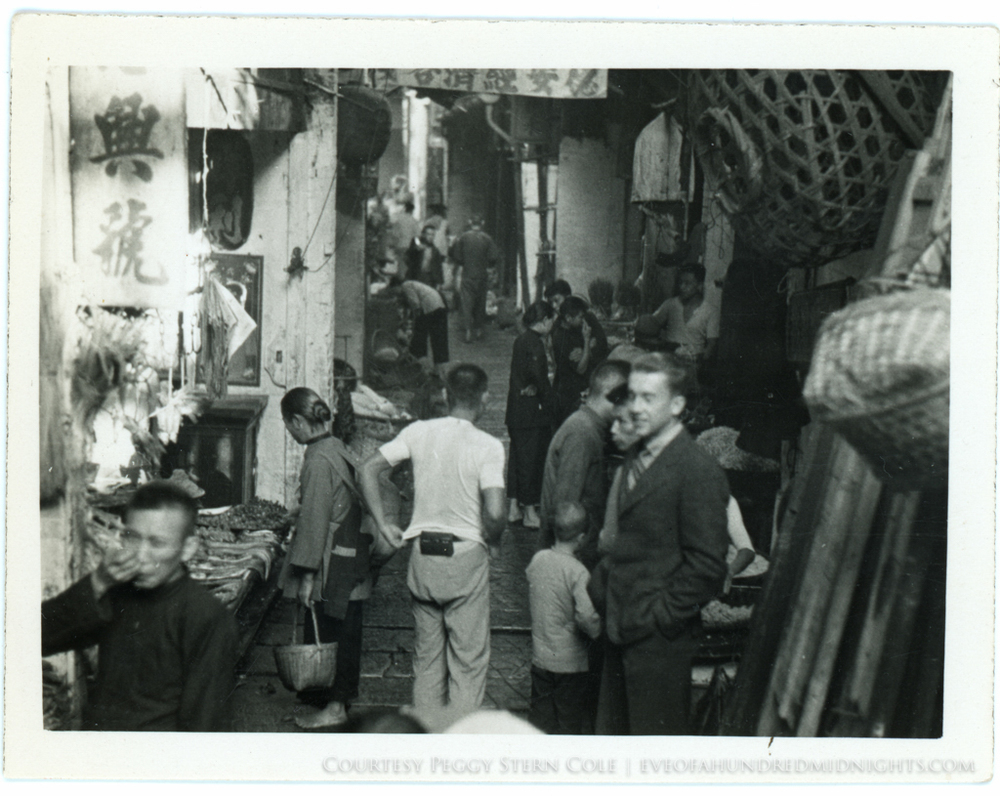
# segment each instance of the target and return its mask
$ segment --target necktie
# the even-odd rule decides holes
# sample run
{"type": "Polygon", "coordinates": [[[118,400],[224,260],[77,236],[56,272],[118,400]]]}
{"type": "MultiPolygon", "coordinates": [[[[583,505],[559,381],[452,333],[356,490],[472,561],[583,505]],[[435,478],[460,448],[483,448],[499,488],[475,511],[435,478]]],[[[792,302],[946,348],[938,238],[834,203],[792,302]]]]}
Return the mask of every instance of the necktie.
{"type": "Polygon", "coordinates": [[[644,471],[647,469],[653,457],[647,448],[643,447],[637,454],[626,476],[626,486],[628,491],[632,490],[644,471]]]}

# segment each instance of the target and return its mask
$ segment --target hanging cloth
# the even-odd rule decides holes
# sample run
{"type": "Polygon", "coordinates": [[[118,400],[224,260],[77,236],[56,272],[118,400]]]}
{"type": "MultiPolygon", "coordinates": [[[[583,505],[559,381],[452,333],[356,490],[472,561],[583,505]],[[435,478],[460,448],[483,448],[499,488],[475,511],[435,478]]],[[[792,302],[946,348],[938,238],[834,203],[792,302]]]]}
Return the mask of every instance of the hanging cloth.
{"type": "Polygon", "coordinates": [[[682,154],[684,138],[683,131],[676,119],[662,112],[641,131],[636,141],[633,162],[633,181],[632,202],[671,201],[682,201],[686,199],[686,181],[682,165],[685,161],[682,154]]]}

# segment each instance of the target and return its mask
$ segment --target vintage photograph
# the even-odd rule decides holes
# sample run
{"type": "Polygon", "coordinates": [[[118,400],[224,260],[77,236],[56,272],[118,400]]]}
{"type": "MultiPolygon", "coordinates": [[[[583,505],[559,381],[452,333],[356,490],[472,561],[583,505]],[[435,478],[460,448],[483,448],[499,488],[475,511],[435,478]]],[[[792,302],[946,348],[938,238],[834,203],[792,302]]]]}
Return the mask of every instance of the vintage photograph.
{"type": "MultiPolygon", "coordinates": [[[[660,737],[939,740],[947,735],[951,560],[952,178],[956,71],[939,68],[711,68],[615,68],[595,57],[565,67],[341,65],[323,66],[172,66],[82,62],[46,66],[37,170],[42,232],[38,268],[40,702],[36,726],[55,736],[84,731],[347,735],[370,733],[660,737]]],[[[670,760],[642,759],[643,773],[668,775],[670,760]]],[[[589,757],[592,773],[625,774],[589,757]]]]}

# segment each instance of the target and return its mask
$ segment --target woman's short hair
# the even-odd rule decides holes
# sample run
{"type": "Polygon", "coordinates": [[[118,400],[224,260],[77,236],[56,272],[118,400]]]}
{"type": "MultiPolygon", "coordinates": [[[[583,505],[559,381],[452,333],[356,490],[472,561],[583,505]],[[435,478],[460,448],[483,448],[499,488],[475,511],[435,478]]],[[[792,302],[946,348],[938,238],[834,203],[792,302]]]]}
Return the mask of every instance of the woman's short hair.
{"type": "Polygon", "coordinates": [[[555,311],[550,303],[543,301],[536,301],[527,308],[523,317],[523,325],[528,328],[555,315],[555,311]]]}
{"type": "Polygon", "coordinates": [[[313,390],[303,387],[297,387],[287,392],[281,401],[281,411],[283,419],[290,420],[295,416],[300,416],[312,425],[322,425],[331,421],[333,414],[328,405],[313,390]]]}
{"type": "Polygon", "coordinates": [[[570,285],[566,280],[561,279],[557,279],[544,290],[544,298],[549,299],[556,295],[561,295],[565,297],[571,296],[572,292],[570,285]]]}

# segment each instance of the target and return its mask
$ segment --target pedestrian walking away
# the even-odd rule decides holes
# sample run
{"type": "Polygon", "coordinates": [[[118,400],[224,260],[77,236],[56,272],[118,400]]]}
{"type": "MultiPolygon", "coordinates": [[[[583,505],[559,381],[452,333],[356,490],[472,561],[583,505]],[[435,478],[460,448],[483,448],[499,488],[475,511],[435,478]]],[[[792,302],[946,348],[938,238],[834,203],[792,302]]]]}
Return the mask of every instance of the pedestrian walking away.
{"type": "Polygon", "coordinates": [[[483,229],[483,219],[475,215],[469,222],[469,229],[456,239],[449,252],[449,258],[456,266],[455,285],[460,295],[462,316],[466,343],[480,339],[486,315],[486,299],[489,269],[496,268],[500,260],[499,250],[495,242],[483,229]]]}
{"type": "Polygon", "coordinates": [[[476,365],[459,364],[447,376],[449,416],[411,423],[363,464],[361,479],[363,492],[380,533],[396,548],[413,541],[406,582],[411,595],[415,627],[413,707],[418,711],[447,711],[454,717],[476,711],[483,701],[490,653],[489,588],[490,547],[498,544],[504,528],[503,443],[475,426],[488,404],[487,374],[476,365]],[[406,531],[387,521],[378,485],[380,476],[404,460],[412,460],[414,476],[414,507],[411,521],[406,531]]]}

